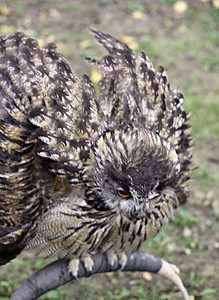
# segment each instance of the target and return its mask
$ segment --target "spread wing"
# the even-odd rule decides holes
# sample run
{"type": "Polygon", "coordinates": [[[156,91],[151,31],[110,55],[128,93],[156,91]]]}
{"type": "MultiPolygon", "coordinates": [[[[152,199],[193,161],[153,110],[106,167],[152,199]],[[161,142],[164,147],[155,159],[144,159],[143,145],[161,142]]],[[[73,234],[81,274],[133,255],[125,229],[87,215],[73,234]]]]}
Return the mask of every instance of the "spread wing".
{"type": "Polygon", "coordinates": [[[5,263],[19,253],[33,233],[37,219],[53,201],[53,192],[56,175],[63,177],[70,183],[75,183],[86,180],[85,163],[89,157],[89,141],[95,125],[90,120],[90,114],[94,115],[96,111],[94,88],[86,75],[81,81],[75,76],[67,62],[62,55],[56,52],[55,46],[51,44],[41,49],[35,40],[21,33],[16,33],[11,35],[0,37],[0,263],[5,263]]]}

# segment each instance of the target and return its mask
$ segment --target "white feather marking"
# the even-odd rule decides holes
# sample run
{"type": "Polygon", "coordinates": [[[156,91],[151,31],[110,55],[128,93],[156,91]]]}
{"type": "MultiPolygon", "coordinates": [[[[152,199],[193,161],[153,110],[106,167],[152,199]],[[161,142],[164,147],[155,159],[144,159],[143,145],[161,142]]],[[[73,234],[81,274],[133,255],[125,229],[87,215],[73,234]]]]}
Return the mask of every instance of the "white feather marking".
{"type": "Polygon", "coordinates": [[[49,156],[50,155],[46,152],[42,151],[41,152],[37,152],[38,155],[42,157],[48,158],[49,156]]]}
{"type": "Polygon", "coordinates": [[[57,144],[57,138],[50,136],[39,136],[38,138],[44,142],[45,143],[50,145],[54,145],[57,144]]]}

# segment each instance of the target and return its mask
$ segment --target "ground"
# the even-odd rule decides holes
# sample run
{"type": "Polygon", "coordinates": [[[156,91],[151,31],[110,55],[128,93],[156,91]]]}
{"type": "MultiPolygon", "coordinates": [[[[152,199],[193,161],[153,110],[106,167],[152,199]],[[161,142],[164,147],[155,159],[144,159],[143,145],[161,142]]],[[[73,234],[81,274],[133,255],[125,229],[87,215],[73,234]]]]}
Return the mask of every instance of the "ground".
{"type": "MultiPolygon", "coordinates": [[[[100,57],[103,53],[90,36],[89,27],[107,32],[117,37],[130,45],[137,52],[144,50],[156,66],[163,65],[167,71],[172,88],[178,87],[185,95],[185,106],[187,110],[192,112],[191,123],[193,127],[192,133],[196,141],[194,152],[193,166],[199,166],[193,173],[193,180],[190,185],[191,195],[188,203],[176,212],[176,218],[153,239],[146,241],[141,249],[177,264],[181,269],[181,275],[192,299],[209,300],[218,299],[219,289],[219,229],[218,225],[219,215],[218,187],[219,183],[218,163],[219,159],[219,128],[218,115],[219,87],[218,82],[219,58],[218,54],[219,42],[219,0],[189,0],[185,1],[165,0],[138,0],[134,1],[102,0],[85,1],[77,0],[39,0],[17,0],[1,0],[0,7],[0,34],[8,34],[17,31],[23,31],[37,38],[41,45],[54,41],[58,46],[59,51],[69,60],[75,72],[79,75],[86,73],[95,81],[98,77],[94,69],[85,62],[84,57],[91,56],[100,57]]],[[[81,280],[75,284],[71,283],[56,290],[49,292],[39,299],[121,300],[181,299],[177,290],[166,280],[156,275],[137,273],[112,273],[81,280]]],[[[0,269],[0,299],[9,299],[10,294],[29,276],[48,262],[26,251],[13,261],[0,269]]]]}

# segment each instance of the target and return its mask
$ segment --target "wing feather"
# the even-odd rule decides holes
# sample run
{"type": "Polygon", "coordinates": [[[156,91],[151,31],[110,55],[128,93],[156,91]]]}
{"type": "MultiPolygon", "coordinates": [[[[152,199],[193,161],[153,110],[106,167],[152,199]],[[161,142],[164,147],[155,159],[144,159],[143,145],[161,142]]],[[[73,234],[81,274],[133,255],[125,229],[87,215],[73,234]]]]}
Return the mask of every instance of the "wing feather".
{"type": "Polygon", "coordinates": [[[94,87],[86,76],[81,80],[76,77],[65,59],[56,50],[53,43],[41,49],[36,41],[22,33],[17,33],[0,38],[0,263],[4,263],[18,254],[32,235],[38,218],[53,202],[53,192],[56,175],[64,176],[70,182],[78,183],[84,180],[84,164],[89,157],[89,149],[88,145],[96,124],[91,119],[95,120],[96,108],[94,87]]]}

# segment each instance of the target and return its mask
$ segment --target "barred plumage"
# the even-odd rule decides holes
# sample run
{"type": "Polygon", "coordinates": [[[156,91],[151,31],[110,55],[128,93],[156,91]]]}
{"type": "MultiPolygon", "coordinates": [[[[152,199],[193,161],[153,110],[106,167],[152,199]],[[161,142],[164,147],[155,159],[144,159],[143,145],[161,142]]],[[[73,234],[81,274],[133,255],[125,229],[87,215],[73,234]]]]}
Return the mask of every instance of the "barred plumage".
{"type": "MultiPolygon", "coordinates": [[[[88,256],[99,252],[107,254],[112,264],[117,254],[125,264],[126,254],[136,251],[147,237],[155,235],[160,229],[172,217],[174,209],[186,201],[188,196],[187,185],[189,178],[192,143],[187,122],[189,117],[183,109],[183,95],[176,91],[171,90],[164,67],[159,67],[155,70],[151,62],[145,53],[140,53],[138,57],[129,47],[107,34],[91,30],[97,41],[105,47],[109,54],[99,61],[94,59],[88,59],[100,67],[102,78],[99,84],[100,96],[96,96],[94,88],[88,76],[84,75],[82,79],[77,78],[66,60],[56,50],[53,43],[41,49],[35,40],[21,33],[0,37],[0,51],[0,177],[1,199],[0,206],[0,244],[1,264],[16,256],[24,247],[38,247],[46,257],[57,252],[60,258],[84,259],[88,268],[93,265],[88,256]]],[[[70,264],[70,270],[76,271],[78,262],[70,264]]]]}

